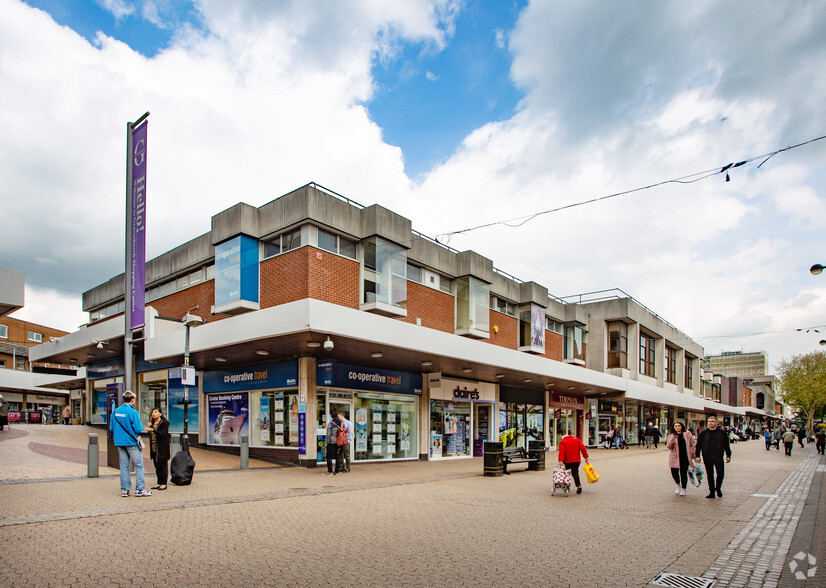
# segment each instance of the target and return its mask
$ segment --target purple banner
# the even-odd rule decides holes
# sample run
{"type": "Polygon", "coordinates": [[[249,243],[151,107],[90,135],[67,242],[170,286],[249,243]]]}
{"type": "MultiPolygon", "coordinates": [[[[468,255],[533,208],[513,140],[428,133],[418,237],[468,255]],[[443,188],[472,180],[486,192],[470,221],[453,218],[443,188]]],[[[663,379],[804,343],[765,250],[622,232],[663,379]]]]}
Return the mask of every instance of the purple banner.
{"type": "Polygon", "coordinates": [[[145,249],[146,203],[147,141],[147,133],[148,121],[132,131],[131,176],[131,216],[130,220],[131,234],[131,247],[129,263],[131,264],[131,282],[128,286],[129,311],[131,316],[131,328],[136,329],[144,326],[145,286],[145,249]]]}

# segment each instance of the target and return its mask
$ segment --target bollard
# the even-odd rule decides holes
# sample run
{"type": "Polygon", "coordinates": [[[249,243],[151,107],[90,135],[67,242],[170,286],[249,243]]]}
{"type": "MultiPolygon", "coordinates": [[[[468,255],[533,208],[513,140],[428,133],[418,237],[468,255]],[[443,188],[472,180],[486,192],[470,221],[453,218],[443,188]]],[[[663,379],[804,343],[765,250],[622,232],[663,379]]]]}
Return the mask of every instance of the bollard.
{"type": "Polygon", "coordinates": [[[248,469],[249,465],[249,439],[248,435],[241,435],[240,456],[240,469],[248,469]]]}
{"type": "Polygon", "coordinates": [[[503,442],[485,442],[484,444],[483,469],[483,475],[490,477],[498,477],[503,476],[504,471],[503,464],[503,442]]]}
{"type": "Polygon", "coordinates": [[[87,461],[87,477],[92,478],[99,476],[99,455],[98,434],[90,434],[88,436],[87,461]]]}
{"type": "Polygon", "coordinates": [[[172,433],[170,437],[170,446],[171,456],[175,456],[181,449],[180,442],[180,434],[176,433],[172,433]]]}

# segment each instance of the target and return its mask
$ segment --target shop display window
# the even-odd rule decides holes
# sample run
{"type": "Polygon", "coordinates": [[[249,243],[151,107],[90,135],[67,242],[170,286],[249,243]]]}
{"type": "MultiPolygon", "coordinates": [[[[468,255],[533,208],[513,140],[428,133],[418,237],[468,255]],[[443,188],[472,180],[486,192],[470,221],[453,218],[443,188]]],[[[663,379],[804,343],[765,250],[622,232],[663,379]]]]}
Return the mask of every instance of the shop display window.
{"type": "Polygon", "coordinates": [[[499,439],[505,447],[519,447],[528,448],[528,441],[537,440],[544,440],[543,416],[544,412],[543,406],[534,404],[499,402],[499,439]]]}
{"type": "Polygon", "coordinates": [[[147,374],[143,374],[139,385],[137,407],[140,417],[142,423],[146,424],[149,422],[151,411],[156,407],[160,409],[163,415],[169,419],[167,400],[167,383],[165,373],[162,379],[157,379],[153,378],[147,374]]]}
{"type": "Polygon", "coordinates": [[[354,401],[355,418],[350,420],[354,425],[354,460],[359,461],[403,459],[418,458],[417,432],[418,428],[418,405],[417,398],[412,396],[368,393],[356,393],[354,401]]]}
{"type": "Polygon", "coordinates": [[[431,458],[470,456],[473,448],[471,442],[471,414],[472,404],[468,402],[451,402],[439,400],[432,400],[430,410],[430,429],[431,433],[430,452],[431,458]]]}
{"type": "Polygon", "coordinates": [[[298,447],[299,443],[298,430],[298,395],[297,390],[250,392],[250,445],[268,447],[298,447]]]}

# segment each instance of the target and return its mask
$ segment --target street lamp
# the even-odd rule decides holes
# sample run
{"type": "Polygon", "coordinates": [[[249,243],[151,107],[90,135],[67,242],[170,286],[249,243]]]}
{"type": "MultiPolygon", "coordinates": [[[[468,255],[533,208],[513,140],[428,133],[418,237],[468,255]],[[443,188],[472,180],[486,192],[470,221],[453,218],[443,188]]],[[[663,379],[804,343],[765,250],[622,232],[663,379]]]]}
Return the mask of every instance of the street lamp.
{"type": "Polygon", "coordinates": [[[190,328],[204,324],[204,319],[197,315],[191,314],[191,310],[182,318],[182,322],[185,326],[185,336],[184,365],[181,370],[181,379],[184,386],[184,419],[183,434],[181,440],[181,450],[189,453],[188,420],[188,408],[189,400],[188,387],[195,384],[195,372],[194,368],[190,366],[189,360],[190,342],[190,328]]]}
{"type": "Polygon", "coordinates": [[[820,264],[814,264],[810,269],[810,273],[813,275],[819,275],[823,272],[824,266],[820,264]]]}

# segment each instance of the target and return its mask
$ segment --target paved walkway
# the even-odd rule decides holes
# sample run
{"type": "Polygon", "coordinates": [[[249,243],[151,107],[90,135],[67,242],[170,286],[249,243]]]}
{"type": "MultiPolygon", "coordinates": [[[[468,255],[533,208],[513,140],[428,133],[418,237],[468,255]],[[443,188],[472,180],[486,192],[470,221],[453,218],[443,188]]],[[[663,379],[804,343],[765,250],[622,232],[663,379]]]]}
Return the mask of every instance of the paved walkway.
{"type": "Polygon", "coordinates": [[[352,473],[325,478],[319,469],[280,467],[250,459],[252,470],[238,470],[239,457],[193,448],[197,465],[194,483],[142,498],[120,499],[116,470],[101,465],[101,478],[86,478],[85,449],[89,431],[103,431],[77,426],[20,425],[0,435],[0,586],[135,584],[262,584],[285,586],[327,586],[333,574],[341,584],[372,586],[468,585],[481,586],[644,586],[663,572],[716,580],[716,586],[825,586],[826,568],[806,580],[797,580],[788,566],[799,547],[818,558],[826,525],[821,488],[823,461],[810,445],[787,458],[755,441],[734,445],[734,459],[727,469],[723,499],[705,500],[705,488],[689,488],[688,497],[675,496],[664,450],[593,450],[592,460],[603,478],[579,495],[551,497],[551,471],[519,472],[499,478],[483,478],[481,458],[438,462],[354,464],[352,473]]]}

